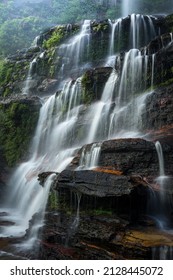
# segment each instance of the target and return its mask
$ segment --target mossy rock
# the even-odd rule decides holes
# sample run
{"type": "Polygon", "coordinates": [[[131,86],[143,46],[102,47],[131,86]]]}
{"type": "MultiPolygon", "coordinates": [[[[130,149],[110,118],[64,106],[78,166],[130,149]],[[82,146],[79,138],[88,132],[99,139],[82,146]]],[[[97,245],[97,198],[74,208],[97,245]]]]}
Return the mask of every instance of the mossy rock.
{"type": "Polygon", "coordinates": [[[112,68],[110,67],[103,67],[99,68],[91,69],[85,72],[82,78],[81,82],[82,86],[83,96],[82,95],[83,100],[82,100],[84,104],[89,104],[92,102],[100,99],[106,82],[108,79],[112,71],[112,68]]]}
{"type": "Polygon", "coordinates": [[[39,114],[40,105],[38,101],[37,102],[33,101],[20,100],[16,100],[8,102],[1,102],[0,105],[0,146],[2,147],[4,156],[7,162],[8,166],[13,166],[22,159],[24,159],[27,153],[28,148],[35,129],[39,114]]]}

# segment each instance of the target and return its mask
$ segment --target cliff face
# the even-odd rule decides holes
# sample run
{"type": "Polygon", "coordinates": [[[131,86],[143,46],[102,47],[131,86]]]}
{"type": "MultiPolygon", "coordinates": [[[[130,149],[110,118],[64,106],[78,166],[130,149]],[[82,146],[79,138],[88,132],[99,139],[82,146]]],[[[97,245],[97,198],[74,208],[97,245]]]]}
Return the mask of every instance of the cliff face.
{"type": "MultiPolygon", "coordinates": [[[[155,211],[159,213],[160,202],[160,190],[161,186],[157,179],[159,171],[158,162],[158,158],[155,146],[152,142],[139,139],[119,139],[117,140],[110,140],[102,143],[98,165],[99,167],[89,170],[77,170],[76,168],[79,164],[82,151],[81,149],[78,154],[67,169],[57,175],[53,185],[54,187],[49,200],[48,212],[45,218],[47,222],[42,233],[42,239],[40,253],[41,258],[70,259],[153,259],[152,248],[158,248],[164,244],[172,247],[173,241],[171,234],[165,234],[157,229],[157,223],[154,217],[155,211]],[[155,193],[155,198],[153,201],[153,193],[155,193]],[[155,209],[154,203],[158,204],[155,209]]],[[[172,226],[172,209],[169,204],[169,200],[172,196],[173,184],[173,159],[172,157],[173,147],[167,144],[163,144],[166,174],[170,174],[164,186],[166,208],[162,214],[166,216],[169,221],[169,226],[172,226]]],[[[87,145],[84,149],[90,149],[92,145],[87,145]]],[[[159,258],[159,248],[157,252],[155,258],[159,258]]],[[[42,174],[40,178],[48,175],[42,174]]]]}

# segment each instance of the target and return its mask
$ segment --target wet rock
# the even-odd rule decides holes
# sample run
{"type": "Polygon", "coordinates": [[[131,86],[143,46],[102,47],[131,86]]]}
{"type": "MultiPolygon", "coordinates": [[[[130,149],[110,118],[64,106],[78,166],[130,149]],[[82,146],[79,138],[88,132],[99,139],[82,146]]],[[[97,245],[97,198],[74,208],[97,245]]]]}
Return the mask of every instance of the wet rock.
{"type": "Polygon", "coordinates": [[[58,177],[56,185],[57,188],[66,187],[71,188],[71,190],[75,191],[89,195],[93,195],[97,197],[118,196],[120,195],[129,194],[131,191],[133,187],[131,183],[128,181],[130,181],[130,177],[124,176],[119,176],[112,174],[104,172],[100,172],[89,170],[82,171],[78,171],[64,170],[58,177]]]}
{"type": "Polygon", "coordinates": [[[55,87],[57,83],[57,80],[55,79],[45,79],[38,87],[38,89],[37,87],[38,92],[49,92],[50,90],[52,91],[55,87]]]}
{"type": "Polygon", "coordinates": [[[162,128],[163,127],[167,128],[165,127],[172,125],[173,121],[173,89],[172,85],[166,87],[162,87],[156,90],[146,98],[146,109],[143,113],[142,117],[143,129],[148,130],[158,130],[162,128]]]}

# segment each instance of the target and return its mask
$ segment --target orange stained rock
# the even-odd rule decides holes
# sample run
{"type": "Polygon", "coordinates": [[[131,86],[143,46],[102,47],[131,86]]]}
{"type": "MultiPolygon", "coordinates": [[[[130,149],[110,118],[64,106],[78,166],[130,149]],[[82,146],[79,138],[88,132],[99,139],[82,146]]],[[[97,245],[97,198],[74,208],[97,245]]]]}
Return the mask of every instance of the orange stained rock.
{"type": "Polygon", "coordinates": [[[102,172],[112,174],[118,176],[124,175],[123,174],[123,172],[118,170],[110,169],[102,167],[98,167],[98,168],[93,169],[93,171],[100,172],[102,172]]]}
{"type": "Polygon", "coordinates": [[[154,230],[152,227],[152,229],[145,231],[147,230],[142,231],[138,230],[132,230],[127,232],[121,242],[127,245],[127,244],[132,246],[134,245],[146,247],[162,246],[166,245],[169,246],[173,246],[173,236],[171,236],[171,234],[164,232],[158,231],[160,230],[154,230]]]}

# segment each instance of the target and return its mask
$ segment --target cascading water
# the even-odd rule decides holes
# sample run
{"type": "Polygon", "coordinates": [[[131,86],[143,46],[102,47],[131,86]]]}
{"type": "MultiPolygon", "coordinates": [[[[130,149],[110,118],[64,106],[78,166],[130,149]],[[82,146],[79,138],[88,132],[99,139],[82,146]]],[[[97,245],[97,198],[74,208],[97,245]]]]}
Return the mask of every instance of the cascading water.
{"type": "Polygon", "coordinates": [[[116,50],[119,46],[120,38],[121,31],[121,27],[122,19],[117,19],[119,20],[116,20],[113,24],[110,20],[111,30],[112,28],[111,32],[110,43],[110,47],[109,56],[113,56],[115,53],[115,48],[116,50]]]}
{"type": "Polygon", "coordinates": [[[88,61],[88,57],[90,45],[91,34],[90,25],[91,21],[89,20],[85,20],[82,26],[80,33],[75,36],[68,41],[68,42],[61,45],[59,49],[59,55],[63,57],[62,62],[62,66],[60,70],[62,77],[64,78],[62,74],[64,73],[64,69],[69,68],[73,68],[73,70],[79,71],[80,65],[88,61]]]}
{"type": "MultiPolygon", "coordinates": [[[[58,54],[64,56],[60,70],[61,81],[63,80],[63,88],[59,94],[54,94],[46,99],[41,109],[37,127],[30,150],[31,157],[28,161],[21,164],[14,173],[9,183],[9,190],[10,196],[1,211],[6,214],[0,218],[10,221],[11,225],[7,227],[1,227],[0,237],[8,236],[19,237],[24,235],[29,226],[29,222],[36,213],[41,217],[41,222],[33,225],[30,230],[28,242],[24,245],[30,249],[37,238],[38,231],[43,222],[44,212],[50,187],[54,175],[48,177],[44,187],[40,186],[37,180],[38,174],[45,171],[60,172],[70,163],[76,151],[85,144],[92,143],[98,141],[92,145],[90,151],[83,149],[79,169],[89,169],[97,166],[100,152],[101,141],[108,139],[120,137],[134,137],[140,134],[141,115],[145,106],[145,100],[150,93],[143,92],[147,89],[146,80],[148,65],[148,56],[142,53],[136,48],[140,40],[140,31],[137,26],[140,21],[146,30],[144,20],[142,16],[131,16],[131,31],[133,40],[132,44],[134,48],[125,53],[122,64],[118,62],[121,69],[121,76],[119,76],[114,65],[112,68],[112,72],[106,83],[100,100],[86,107],[82,102],[81,76],[74,80],[70,78],[71,72],[64,82],[64,70],[67,65],[73,65],[74,68],[78,68],[83,62],[87,61],[91,38],[90,21],[85,21],[83,25],[80,33],[59,47],[58,54]],[[79,130],[83,131],[83,135],[79,137],[79,130]],[[86,122],[89,118],[90,122],[86,122]],[[141,95],[141,88],[143,91],[141,95]]],[[[110,45],[107,53],[109,57],[113,55],[116,61],[115,51],[116,47],[115,37],[121,33],[121,20],[117,20],[112,26],[112,32],[110,40],[110,45]]],[[[79,211],[80,197],[78,197],[78,203],[76,219],[72,227],[76,229],[79,222],[79,211]]],[[[155,32],[151,32],[150,37],[155,36],[155,32]]],[[[31,69],[28,75],[30,77],[32,73],[31,69]]],[[[128,4],[124,0],[122,5],[128,4]]],[[[153,77],[154,75],[154,61],[153,63],[153,77]]],[[[23,91],[27,94],[28,88],[23,91]]]]}
{"type": "Polygon", "coordinates": [[[165,175],[164,160],[164,158],[162,146],[158,140],[155,144],[156,149],[158,158],[159,171],[159,175],[155,180],[157,191],[156,193],[150,193],[150,211],[153,218],[155,220],[158,227],[160,229],[163,231],[169,231],[170,229],[170,225],[172,224],[171,219],[172,221],[171,215],[173,207],[172,200],[170,193],[169,194],[170,183],[172,179],[170,177],[165,175]]]}
{"type": "Polygon", "coordinates": [[[165,176],[164,164],[164,160],[162,147],[159,141],[158,140],[155,144],[157,153],[158,154],[159,166],[159,177],[161,176],[165,176]]]}
{"type": "Polygon", "coordinates": [[[29,67],[28,74],[26,79],[24,89],[23,87],[22,93],[28,95],[29,93],[30,88],[32,83],[32,80],[34,69],[36,65],[36,58],[34,58],[31,62],[29,67]]]}
{"type": "Polygon", "coordinates": [[[146,45],[150,40],[150,38],[154,38],[157,34],[153,22],[154,17],[150,16],[145,16],[138,14],[134,14],[130,15],[130,44],[131,48],[138,48],[142,45],[146,45]],[[140,35],[143,34],[143,36],[140,35]]]}
{"type": "MultiPolygon", "coordinates": [[[[36,131],[30,151],[32,155],[30,160],[21,164],[14,173],[9,183],[10,195],[7,202],[5,204],[11,207],[2,209],[2,212],[7,213],[1,219],[8,219],[13,225],[6,227],[1,227],[1,231],[0,236],[3,237],[7,236],[20,237],[24,235],[29,225],[29,222],[35,213],[39,213],[39,223],[33,225],[27,242],[25,241],[24,247],[30,249],[35,242],[39,228],[42,225],[43,215],[46,205],[48,195],[52,180],[52,176],[49,177],[44,187],[40,186],[37,179],[37,174],[46,170],[60,172],[71,162],[73,154],[77,147],[73,147],[74,139],[72,136],[80,106],[79,105],[80,101],[78,97],[79,92],[78,83],[78,79],[73,85],[71,81],[66,84],[59,96],[54,95],[48,98],[48,99],[41,108],[40,115],[36,131]],[[67,107],[64,113],[64,100],[65,100],[67,107]]],[[[24,246],[20,245],[20,249],[24,246]]]]}
{"type": "Polygon", "coordinates": [[[88,151],[84,145],[80,159],[79,167],[77,168],[78,170],[83,169],[91,169],[95,167],[97,167],[99,161],[99,157],[101,149],[101,143],[96,143],[92,144],[90,149],[88,151]]]}

